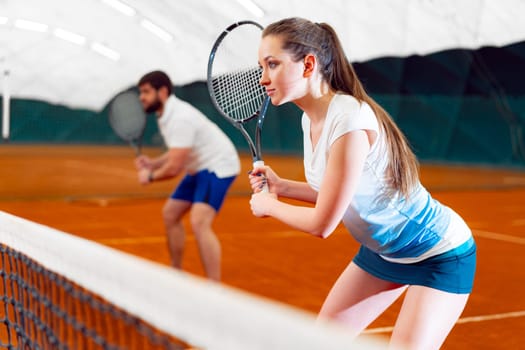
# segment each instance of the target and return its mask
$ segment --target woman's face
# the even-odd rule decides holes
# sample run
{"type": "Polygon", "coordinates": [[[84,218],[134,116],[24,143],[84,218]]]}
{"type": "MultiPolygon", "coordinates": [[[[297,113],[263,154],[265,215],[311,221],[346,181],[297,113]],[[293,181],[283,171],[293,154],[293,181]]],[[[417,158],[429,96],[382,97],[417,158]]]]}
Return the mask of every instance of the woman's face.
{"type": "Polygon", "coordinates": [[[259,63],[263,70],[260,84],[265,87],[267,93],[271,99],[273,105],[281,105],[287,102],[293,102],[303,97],[307,93],[306,84],[307,81],[303,75],[305,66],[302,60],[294,62],[290,54],[282,50],[282,41],[279,36],[269,35],[262,38],[259,48],[259,63]]]}

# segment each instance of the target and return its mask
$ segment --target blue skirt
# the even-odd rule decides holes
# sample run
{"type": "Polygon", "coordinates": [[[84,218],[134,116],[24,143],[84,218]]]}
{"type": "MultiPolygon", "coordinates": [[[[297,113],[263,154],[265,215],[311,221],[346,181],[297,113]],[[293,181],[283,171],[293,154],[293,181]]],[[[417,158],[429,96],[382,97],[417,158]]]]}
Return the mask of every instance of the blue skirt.
{"type": "Polygon", "coordinates": [[[355,264],[367,272],[374,276],[384,280],[405,285],[419,285],[429,287],[447,292],[460,294],[471,293],[472,289],[476,266],[476,246],[472,238],[461,246],[448,252],[432,257],[416,263],[404,264],[386,261],[378,254],[363,246],[362,246],[353,260],[355,264]]]}

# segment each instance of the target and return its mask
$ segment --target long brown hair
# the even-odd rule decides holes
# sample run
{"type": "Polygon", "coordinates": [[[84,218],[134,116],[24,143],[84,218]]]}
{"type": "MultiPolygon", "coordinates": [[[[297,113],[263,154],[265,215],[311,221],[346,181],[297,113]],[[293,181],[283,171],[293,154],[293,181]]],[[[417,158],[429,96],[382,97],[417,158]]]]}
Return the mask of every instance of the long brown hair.
{"type": "Polygon", "coordinates": [[[347,58],[340,42],[333,28],[325,23],[317,24],[302,18],[287,18],[271,24],[265,28],[262,35],[263,37],[271,35],[278,36],[283,40],[283,50],[292,54],[295,61],[302,60],[307,54],[313,54],[317,58],[322,75],[334,91],[348,94],[354,97],[359,101],[367,103],[373,110],[378,120],[381,129],[384,133],[387,141],[389,160],[387,172],[390,177],[390,190],[401,192],[407,199],[411,191],[418,181],[418,162],[405,137],[388,113],[368,95],[347,58]]]}

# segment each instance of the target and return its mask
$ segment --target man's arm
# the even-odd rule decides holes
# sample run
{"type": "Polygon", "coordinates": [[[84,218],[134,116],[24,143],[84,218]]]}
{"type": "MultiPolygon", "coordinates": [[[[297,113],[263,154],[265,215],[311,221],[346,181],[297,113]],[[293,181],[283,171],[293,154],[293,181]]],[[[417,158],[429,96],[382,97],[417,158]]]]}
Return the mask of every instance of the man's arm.
{"type": "Polygon", "coordinates": [[[142,184],[146,184],[151,182],[164,180],[178,176],[183,170],[190,154],[192,148],[171,148],[161,156],[153,161],[156,166],[152,166],[152,170],[146,169],[141,169],[139,172],[139,182],[142,184]]]}

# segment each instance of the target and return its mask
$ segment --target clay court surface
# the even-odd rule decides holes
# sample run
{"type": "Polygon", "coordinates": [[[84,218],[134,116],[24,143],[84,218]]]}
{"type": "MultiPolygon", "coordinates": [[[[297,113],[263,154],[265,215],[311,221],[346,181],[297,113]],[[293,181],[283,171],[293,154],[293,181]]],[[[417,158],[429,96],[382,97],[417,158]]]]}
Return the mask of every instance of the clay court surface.
{"type": "MultiPolygon", "coordinates": [[[[179,179],[143,187],[138,184],[133,164],[133,151],[127,147],[10,145],[3,143],[0,147],[0,210],[163,264],[168,264],[168,254],[160,214],[164,200],[179,179]]],[[[472,166],[434,165],[423,164],[421,168],[422,182],[439,201],[450,206],[463,216],[472,229],[478,245],[478,269],[473,293],[461,318],[442,349],[523,349],[525,322],[525,170],[506,170],[472,166]]],[[[288,304],[314,313],[318,311],[331,285],[356,252],[358,245],[341,226],[328,239],[322,240],[294,231],[272,219],[258,219],[252,216],[248,204],[250,192],[244,174],[251,168],[250,159],[243,156],[243,174],[235,182],[216,222],[215,228],[223,247],[223,283],[257,295],[288,304]]],[[[302,161],[299,157],[267,156],[264,160],[283,177],[302,179],[302,161]]],[[[369,332],[382,336],[388,335],[400,305],[399,300],[369,327],[369,332]]],[[[184,269],[193,274],[203,276],[193,235],[188,233],[184,269]]],[[[144,149],[145,154],[156,155],[160,149],[144,149]]]]}

